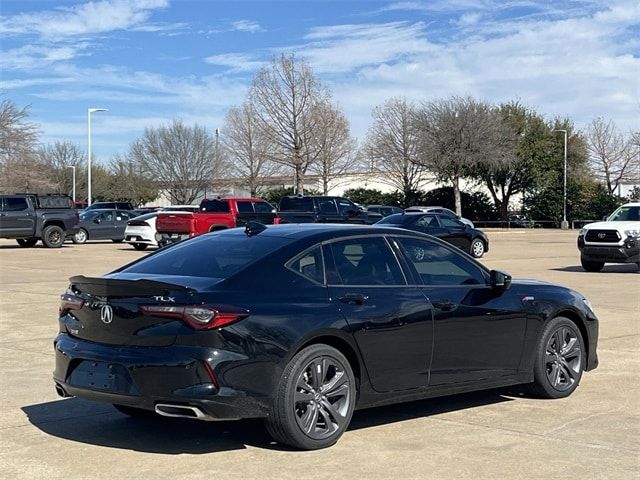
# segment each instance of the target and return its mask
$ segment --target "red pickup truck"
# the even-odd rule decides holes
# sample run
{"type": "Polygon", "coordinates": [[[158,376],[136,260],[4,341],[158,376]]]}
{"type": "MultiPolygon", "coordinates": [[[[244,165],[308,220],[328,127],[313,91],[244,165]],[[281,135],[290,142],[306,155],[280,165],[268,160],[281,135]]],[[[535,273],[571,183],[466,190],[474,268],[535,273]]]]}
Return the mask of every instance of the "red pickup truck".
{"type": "Polygon", "coordinates": [[[273,224],[276,217],[275,208],[267,202],[259,198],[217,198],[202,200],[199,212],[162,212],[158,215],[156,223],[156,239],[160,248],[170,243],[214,231],[242,226],[251,221],[267,224],[273,224]]]}

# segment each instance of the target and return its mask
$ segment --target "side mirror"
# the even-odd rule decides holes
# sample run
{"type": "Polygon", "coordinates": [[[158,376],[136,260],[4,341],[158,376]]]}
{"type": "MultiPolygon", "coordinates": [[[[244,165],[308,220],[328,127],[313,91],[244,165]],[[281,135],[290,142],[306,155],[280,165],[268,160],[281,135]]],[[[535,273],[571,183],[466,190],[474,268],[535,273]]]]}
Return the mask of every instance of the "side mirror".
{"type": "Polygon", "coordinates": [[[608,216],[604,215],[606,216],[603,216],[602,221],[607,221],[608,216]]]}
{"type": "Polygon", "coordinates": [[[499,271],[495,270],[491,270],[490,275],[490,280],[492,288],[504,291],[505,290],[509,289],[511,284],[512,278],[509,274],[499,271]]]}

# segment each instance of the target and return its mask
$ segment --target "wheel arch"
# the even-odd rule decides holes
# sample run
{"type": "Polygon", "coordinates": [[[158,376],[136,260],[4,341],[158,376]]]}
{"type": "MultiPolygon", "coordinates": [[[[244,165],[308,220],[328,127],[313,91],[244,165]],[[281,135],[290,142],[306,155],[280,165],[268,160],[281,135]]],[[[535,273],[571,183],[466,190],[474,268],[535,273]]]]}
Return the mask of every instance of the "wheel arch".
{"type": "MultiPolygon", "coordinates": [[[[307,340],[298,347],[293,353],[292,357],[296,355],[301,350],[312,345],[319,344],[325,344],[334,348],[341,352],[348,360],[356,378],[356,381],[360,386],[363,382],[364,369],[356,349],[351,343],[340,336],[329,334],[322,334],[307,340]]],[[[361,391],[359,387],[357,391],[361,391]]]]}
{"type": "Polygon", "coordinates": [[[66,230],[65,225],[63,221],[54,219],[55,220],[46,220],[43,225],[42,228],[43,233],[45,229],[50,226],[56,226],[61,228],[66,235],[66,230]]]}
{"type": "Polygon", "coordinates": [[[213,224],[209,229],[209,233],[212,232],[228,229],[229,228],[227,225],[219,224],[213,224]]]}

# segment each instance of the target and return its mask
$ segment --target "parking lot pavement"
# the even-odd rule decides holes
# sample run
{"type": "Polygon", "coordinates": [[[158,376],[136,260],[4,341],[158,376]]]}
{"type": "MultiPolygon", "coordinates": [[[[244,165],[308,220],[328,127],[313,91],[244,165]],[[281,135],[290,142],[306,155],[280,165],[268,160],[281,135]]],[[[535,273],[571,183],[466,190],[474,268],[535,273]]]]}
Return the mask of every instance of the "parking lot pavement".
{"type": "Polygon", "coordinates": [[[490,232],[491,250],[483,261],[489,267],[508,271],[517,277],[536,278],[573,287],[591,300],[600,319],[599,369],[585,374],[578,390],[568,399],[548,401],[525,398],[515,389],[468,394],[356,412],[351,428],[334,448],[313,452],[295,452],[272,443],[259,421],[212,422],[166,419],[133,420],[118,413],[107,405],[76,399],[60,399],[55,393],[51,378],[58,295],[67,287],[67,278],[75,274],[99,275],[143,255],[126,245],[110,243],[71,245],[55,250],[41,248],[21,249],[13,241],[0,241],[0,473],[2,479],[122,479],[127,478],[216,479],[336,479],[515,478],[640,478],[640,276],[634,265],[610,265],[600,273],[586,273],[580,269],[574,231],[523,231],[490,232]]]}

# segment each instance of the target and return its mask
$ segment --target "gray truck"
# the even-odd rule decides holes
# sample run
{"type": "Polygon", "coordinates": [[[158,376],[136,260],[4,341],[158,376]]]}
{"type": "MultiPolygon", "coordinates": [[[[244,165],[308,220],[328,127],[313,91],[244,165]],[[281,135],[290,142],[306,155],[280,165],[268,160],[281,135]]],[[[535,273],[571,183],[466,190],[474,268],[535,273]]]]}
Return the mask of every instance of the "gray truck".
{"type": "Polygon", "coordinates": [[[15,239],[20,246],[25,248],[33,247],[40,239],[45,247],[52,248],[61,247],[67,237],[73,236],[78,230],[79,216],[70,197],[63,195],[49,195],[18,194],[14,195],[0,195],[0,238],[15,239]]]}

